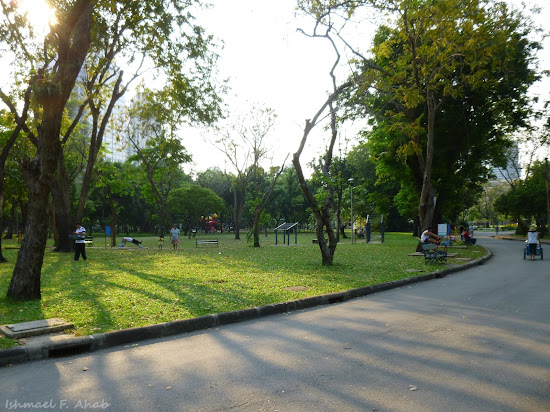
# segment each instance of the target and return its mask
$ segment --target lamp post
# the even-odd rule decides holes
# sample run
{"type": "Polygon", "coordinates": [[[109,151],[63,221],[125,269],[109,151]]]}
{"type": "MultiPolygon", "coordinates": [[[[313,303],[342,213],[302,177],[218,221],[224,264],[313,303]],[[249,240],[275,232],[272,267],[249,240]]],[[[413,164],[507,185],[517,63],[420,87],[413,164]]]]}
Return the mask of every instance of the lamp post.
{"type": "Polygon", "coordinates": [[[353,183],[354,179],[353,178],[349,178],[348,181],[350,185],[351,190],[350,193],[351,217],[351,242],[353,245],[354,241],[354,234],[353,215],[353,183]]]}

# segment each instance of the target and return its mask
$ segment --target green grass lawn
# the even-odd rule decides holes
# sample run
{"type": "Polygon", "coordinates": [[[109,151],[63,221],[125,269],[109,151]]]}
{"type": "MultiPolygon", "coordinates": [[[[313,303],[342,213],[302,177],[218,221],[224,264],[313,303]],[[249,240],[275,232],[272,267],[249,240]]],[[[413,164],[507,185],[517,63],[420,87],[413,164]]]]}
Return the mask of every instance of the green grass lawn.
{"type": "MultiPolygon", "coordinates": [[[[409,234],[387,233],[384,244],[376,243],[367,244],[363,239],[352,245],[349,239],[343,239],[337,247],[333,267],[322,267],[319,246],[312,243],[314,233],[300,233],[297,246],[292,235],[290,245],[283,245],[279,234],[279,245],[275,246],[275,234],[260,238],[262,248],[255,248],[246,241],[246,234],[237,242],[233,234],[209,235],[199,234],[196,238],[218,238],[221,246],[195,246],[195,239],[181,238],[179,251],[174,252],[167,237],[162,250],[157,248],[157,237],[135,236],[143,241],[143,250],[129,243],[124,249],[104,247],[104,237],[94,236],[94,247],[87,247],[88,260],[74,262],[72,254],[54,253],[50,248],[46,252],[42,272],[42,299],[24,302],[13,301],[5,297],[16,259],[17,250],[8,248],[16,244],[3,239],[4,255],[10,262],[0,265],[0,325],[57,317],[73,323],[76,336],[146,325],[263,305],[386,282],[416,275],[406,269],[421,269],[425,273],[446,269],[446,265],[425,265],[423,257],[412,257],[407,255],[415,250],[417,240],[409,234]],[[295,286],[306,287],[304,291],[293,291],[286,289],[295,286]]],[[[481,246],[455,250],[459,257],[482,257],[487,253],[481,246]]],[[[0,349],[17,343],[0,337],[0,349]]],[[[448,259],[449,263],[463,264],[467,262],[448,259]]]]}

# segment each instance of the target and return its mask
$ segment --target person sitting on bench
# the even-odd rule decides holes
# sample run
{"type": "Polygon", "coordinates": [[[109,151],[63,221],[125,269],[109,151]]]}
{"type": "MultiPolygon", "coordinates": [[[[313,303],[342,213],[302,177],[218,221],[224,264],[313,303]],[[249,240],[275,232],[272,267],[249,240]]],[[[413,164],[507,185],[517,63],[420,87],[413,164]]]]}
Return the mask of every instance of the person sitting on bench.
{"type": "Polygon", "coordinates": [[[470,234],[469,230],[466,230],[463,232],[464,242],[466,244],[476,245],[477,239],[471,237],[470,234]]]}
{"type": "Polygon", "coordinates": [[[139,247],[142,248],[143,246],[141,245],[142,241],[129,237],[124,237],[122,238],[122,242],[119,247],[119,248],[123,248],[125,246],[126,242],[134,243],[135,244],[139,247]]]}
{"type": "Polygon", "coordinates": [[[429,228],[423,232],[421,236],[421,241],[426,244],[429,243],[438,244],[440,240],[440,237],[433,233],[431,227],[427,227],[429,228]]]}

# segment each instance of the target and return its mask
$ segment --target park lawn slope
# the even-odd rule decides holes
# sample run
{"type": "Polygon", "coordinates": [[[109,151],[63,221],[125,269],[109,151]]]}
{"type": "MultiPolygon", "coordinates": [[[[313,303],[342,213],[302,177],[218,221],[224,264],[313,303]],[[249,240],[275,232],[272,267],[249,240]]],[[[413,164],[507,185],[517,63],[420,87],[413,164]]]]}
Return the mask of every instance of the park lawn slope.
{"type": "MultiPolygon", "coordinates": [[[[422,257],[407,256],[416,249],[417,240],[409,234],[387,233],[384,244],[361,241],[353,245],[346,238],[337,246],[333,267],[322,266],[319,246],[312,243],[313,233],[300,233],[297,245],[275,245],[275,235],[261,238],[262,247],[254,248],[244,240],[234,240],[234,234],[202,235],[201,238],[219,238],[220,246],[195,246],[195,239],[182,238],[179,251],[174,252],[169,242],[165,242],[163,250],[158,249],[156,237],[142,237],[144,249],[128,244],[124,249],[103,247],[103,240],[94,239],[94,247],[87,247],[88,261],[73,262],[71,254],[62,254],[47,250],[42,271],[42,299],[24,302],[11,301],[6,295],[16,257],[16,250],[6,249],[3,254],[10,262],[0,265],[0,324],[9,324],[58,317],[75,324],[75,335],[84,335],[152,324],[253,307],[372,285],[415,276],[411,269],[422,270],[417,275],[445,269],[447,265],[426,265],[422,257]]],[[[460,257],[480,258],[487,253],[481,246],[453,250],[460,257]]],[[[0,348],[14,345],[11,340],[0,338],[0,348]]],[[[468,262],[449,259],[450,264],[462,264],[468,262]]]]}

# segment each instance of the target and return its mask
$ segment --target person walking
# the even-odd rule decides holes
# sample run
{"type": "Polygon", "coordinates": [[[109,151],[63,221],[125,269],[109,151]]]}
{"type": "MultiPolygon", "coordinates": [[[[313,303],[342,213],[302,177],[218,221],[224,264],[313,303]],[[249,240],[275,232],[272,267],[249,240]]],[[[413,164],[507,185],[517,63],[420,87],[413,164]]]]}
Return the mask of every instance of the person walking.
{"type": "Polygon", "coordinates": [[[176,224],[174,224],[172,229],[170,230],[171,240],[173,247],[174,250],[177,250],[179,246],[179,242],[180,230],[178,229],[176,224]]]}
{"type": "Polygon", "coordinates": [[[75,237],[74,250],[75,250],[74,261],[78,261],[81,255],[83,260],[87,259],[85,248],[85,235],[86,231],[84,227],[79,223],[77,223],[74,233],[75,237]]]}
{"type": "Polygon", "coordinates": [[[528,239],[527,241],[528,243],[530,260],[535,260],[536,254],[536,250],[539,243],[539,234],[537,231],[535,226],[533,225],[530,229],[528,233],[528,239]]]}

